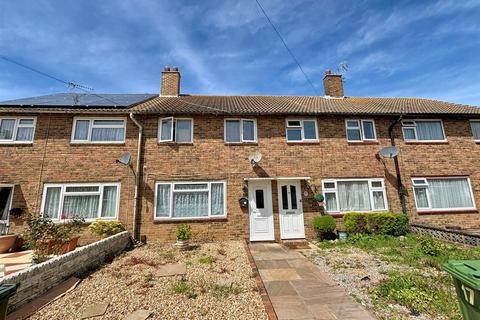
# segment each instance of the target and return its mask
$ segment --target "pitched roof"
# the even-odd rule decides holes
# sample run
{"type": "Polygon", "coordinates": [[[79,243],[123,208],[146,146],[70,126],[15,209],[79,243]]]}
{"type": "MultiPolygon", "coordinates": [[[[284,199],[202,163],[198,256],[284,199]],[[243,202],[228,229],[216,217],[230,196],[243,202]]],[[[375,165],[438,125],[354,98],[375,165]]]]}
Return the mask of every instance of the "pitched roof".
{"type": "Polygon", "coordinates": [[[139,114],[212,114],[235,115],[272,115],[276,114],[307,115],[333,114],[356,115],[395,115],[399,114],[412,115],[476,115],[480,117],[480,108],[476,107],[427,99],[413,98],[385,98],[355,97],[333,98],[318,96],[224,96],[184,95],[177,97],[163,97],[156,94],[109,94],[87,95],[67,93],[50,95],[0,102],[0,112],[50,112],[73,113],[126,113],[131,112],[139,114]]]}
{"type": "Polygon", "coordinates": [[[139,104],[130,110],[136,113],[187,114],[203,114],[207,113],[239,115],[246,114],[262,114],[266,115],[281,114],[352,114],[379,115],[410,114],[414,115],[429,114],[472,115],[480,115],[480,108],[476,107],[433,100],[416,98],[384,98],[354,97],[334,98],[315,96],[218,96],[187,95],[178,97],[165,97],[159,96],[139,104]]]}

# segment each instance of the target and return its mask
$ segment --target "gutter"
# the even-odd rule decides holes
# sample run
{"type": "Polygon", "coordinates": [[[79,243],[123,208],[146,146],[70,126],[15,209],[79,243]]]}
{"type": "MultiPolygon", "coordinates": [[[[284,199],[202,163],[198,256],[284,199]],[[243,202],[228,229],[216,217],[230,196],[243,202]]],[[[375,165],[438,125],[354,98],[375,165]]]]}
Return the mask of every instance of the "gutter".
{"type": "MultiPolygon", "coordinates": [[[[397,180],[397,185],[398,193],[402,210],[403,214],[407,214],[407,210],[405,198],[405,189],[402,182],[400,168],[398,160],[398,156],[397,155],[394,159],[395,168],[397,180]]],[[[395,121],[391,123],[388,129],[388,133],[390,138],[391,146],[395,146],[395,140],[394,129],[395,125],[401,121],[404,115],[400,115],[395,121]]]]}
{"type": "Polygon", "coordinates": [[[139,239],[139,233],[137,220],[139,203],[139,194],[141,179],[141,150],[143,134],[143,126],[139,123],[137,119],[135,119],[133,113],[129,113],[130,118],[139,129],[138,136],[137,156],[136,160],[135,181],[134,203],[133,214],[133,238],[138,241],[139,239]]]}

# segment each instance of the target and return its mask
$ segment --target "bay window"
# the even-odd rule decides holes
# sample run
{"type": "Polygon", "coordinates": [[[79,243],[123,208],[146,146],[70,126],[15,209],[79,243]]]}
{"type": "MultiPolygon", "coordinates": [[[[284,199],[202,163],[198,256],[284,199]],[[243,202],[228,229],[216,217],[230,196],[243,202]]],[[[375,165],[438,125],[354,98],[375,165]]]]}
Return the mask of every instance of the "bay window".
{"type": "Polygon", "coordinates": [[[59,220],[73,218],[83,218],[88,221],[98,218],[105,219],[114,219],[118,217],[119,205],[120,183],[93,183],[91,184],[45,184],[42,200],[42,207],[41,211],[43,216],[47,216],[53,220],[59,220]]]}
{"type": "Polygon", "coordinates": [[[328,179],[322,181],[323,193],[325,200],[327,212],[348,212],[353,211],[358,212],[381,211],[386,211],[388,208],[384,180],[377,178],[370,179],[328,179]]]}
{"type": "Polygon", "coordinates": [[[288,142],[314,142],[318,141],[318,136],[317,123],[316,119],[286,119],[286,136],[288,142]]]}
{"type": "Polygon", "coordinates": [[[257,134],[256,121],[252,119],[226,119],[224,126],[224,141],[227,143],[234,143],[257,142],[257,134]]]}
{"type": "Polygon", "coordinates": [[[0,120],[0,143],[32,143],[33,141],[36,124],[36,117],[2,117],[0,120]]]}
{"type": "Polygon", "coordinates": [[[346,120],[347,141],[376,141],[376,136],[375,125],[373,120],[360,120],[354,119],[356,120],[346,120]]]}
{"type": "Polygon", "coordinates": [[[164,142],[187,143],[193,143],[193,119],[181,118],[167,117],[169,118],[163,118],[159,120],[158,138],[158,142],[164,142]]]}
{"type": "Polygon", "coordinates": [[[416,207],[419,211],[440,210],[456,210],[475,209],[475,206],[469,177],[442,177],[440,178],[412,178],[412,183],[415,197],[416,207]]]}
{"type": "Polygon", "coordinates": [[[446,139],[442,121],[440,120],[402,120],[402,130],[405,141],[423,141],[427,142],[432,141],[446,141],[446,139]]]}
{"type": "Polygon", "coordinates": [[[226,217],[226,183],[223,181],[208,181],[206,182],[157,182],[155,189],[155,208],[154,219],[181,219],[226,217]]]}
{"type": "Polygon", "coordinates": [[[71,142],[76,143],[124,143],[125,139],[125,129],[126,123],[125,119],[117,118],[89,118],[78,117],[74,119],[71,142]]]}

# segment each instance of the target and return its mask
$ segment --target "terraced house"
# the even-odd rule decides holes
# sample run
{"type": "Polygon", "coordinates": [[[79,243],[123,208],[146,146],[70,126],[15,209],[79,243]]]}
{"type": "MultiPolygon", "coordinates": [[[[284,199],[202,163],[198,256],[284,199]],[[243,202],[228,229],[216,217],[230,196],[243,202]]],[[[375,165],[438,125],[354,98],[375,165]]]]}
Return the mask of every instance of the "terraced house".
{"type": "Polygon", "coordinates": [[[0,104],[0,210],[3,222],[12,231],[21,230],[25,213],[42,214],[59,221],[74,215],[83,216],[87,222],[96,219],[120,219],[135,235],[165,241],[173,241],[176,225],[186,222],[190,224],[196,239],[247,239],[254,241],[300,239],[313,236],[310,221],[320,210],[319,203],[313,199],[313,195],[324,194],[326,212],[340,218],[345,212],[391,211],[408,213],[412,221],[441,226],[480,227],[477,203],[480,199],[480,172],[477,165],[480,151],[480,108],[425,99],[350,97],[344,95],[342,77],[328,72],[324,76],[325,96],[212,96],[180,94],[180,71],[167,68],[162,73],[161,94],[141,95],[87,95],[61,94],[7,101],[0,104]],[[393,145],[398,146],[399,154],[395,159],[379,155],[380,149],[393,145]]]}

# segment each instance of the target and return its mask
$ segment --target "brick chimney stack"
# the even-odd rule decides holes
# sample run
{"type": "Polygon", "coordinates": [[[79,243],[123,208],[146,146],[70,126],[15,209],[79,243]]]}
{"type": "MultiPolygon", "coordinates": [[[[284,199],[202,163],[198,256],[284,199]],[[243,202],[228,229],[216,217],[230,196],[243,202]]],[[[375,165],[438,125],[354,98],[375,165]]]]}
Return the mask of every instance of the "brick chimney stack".
{"type": "Polygon", "coordinates": [[[330,70],[331,69],[327,69],[323,80],[324,88],[324,92],[326,96],[335,97],[342,97],[344,96],[343,87],[343,82],[342,75],[332,74],[330,70]]]}
{"type": "Polygon", "coordinates": [[[179,96],[180,92],[180,80],[181,76],[177,66],[171,70],[169,66],[165,66],[164,71],[162,71],[161,86],[161,96],[179,96]]]}

